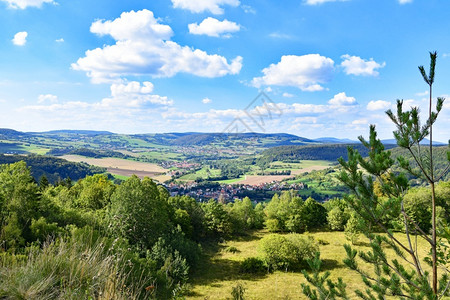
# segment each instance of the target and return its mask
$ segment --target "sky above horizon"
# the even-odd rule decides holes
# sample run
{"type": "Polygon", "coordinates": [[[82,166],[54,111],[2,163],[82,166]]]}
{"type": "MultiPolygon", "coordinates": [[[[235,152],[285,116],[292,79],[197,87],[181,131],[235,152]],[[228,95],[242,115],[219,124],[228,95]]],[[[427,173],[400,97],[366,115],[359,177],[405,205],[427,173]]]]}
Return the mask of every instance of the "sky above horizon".
{"type": "MultiPolygon", "coordinates": [[[[438,51],[438,57],[433,97],[450,95],[450,3],[445,0],[283,0],[182,0],[128,1],[102,0],[91,1],[45,0],[0,0],[1,43],[0,92],[0,127],[26,131],[42,131],[62,129],[105,130],[120,133],[197,132],[236,132],[289,133],[309,138],[331,137],[356,139],[359,135],[368,136],[369,124],[376,124],[380,138],[391,138],[394,127],[383,112],[395,107],[396,99],[403,99],[406,108],[418,105],[423,112],[427,112],[428,88],[417,69],[419,65],[429,66],[429,51],[438,51]]],[[[445,104],[434,130],[434,139],[445,143],[450,137],[450,98],[445,104]]]]}

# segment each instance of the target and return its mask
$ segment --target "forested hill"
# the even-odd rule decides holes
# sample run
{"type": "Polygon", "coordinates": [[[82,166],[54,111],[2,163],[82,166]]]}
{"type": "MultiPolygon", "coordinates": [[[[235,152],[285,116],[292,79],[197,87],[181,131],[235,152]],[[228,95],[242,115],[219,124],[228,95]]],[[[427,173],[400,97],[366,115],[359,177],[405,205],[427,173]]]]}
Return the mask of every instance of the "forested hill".
{"type": "Polygon", "coordinates": [[[44,174],[46,176],[49,182],[54,183],[60,180],[68,178],[74,181],[76,181],[89,175],[106,172],[106,169],[89,165],[85,163],[74,163],[63,159],[45,156],[35,155],[6,155],[0,154],[0,164],[9,164],[24,160],[31,169],[31,174],[37,182],[44,174]]]}
{"type": "MultiPolygon", "coordinates": [[[[339,157],[347,158],[347,147],[350,146],[359,151],[362,156],[368,156],[368,150],[361,144],[327,144],[325,145],[313,145],[291,146],[284,146],[274,147],[263,151],[262,155],[272,161],[297,160],[321,160],[336,161],[339,157]]],[[[395,146],[393,145],[386,145],[387,150],[395,146]]]]}

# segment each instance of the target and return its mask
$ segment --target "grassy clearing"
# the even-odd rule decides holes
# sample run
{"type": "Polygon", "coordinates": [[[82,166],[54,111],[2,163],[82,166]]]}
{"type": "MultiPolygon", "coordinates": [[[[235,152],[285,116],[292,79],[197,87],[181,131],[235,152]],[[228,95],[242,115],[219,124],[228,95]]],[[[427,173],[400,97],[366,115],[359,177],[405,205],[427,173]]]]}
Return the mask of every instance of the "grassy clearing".
{"type": "Polygon", "coordinates": [[[185,176],[180,177],[180,180],[184,180],[191,181],[195,180],[198,178],[200,178],[205,179],[209,177],[213,177],[220,176],[221,171],[217,169],[210,169],[207,167],[205,167],[199,170],[194,173],[183,175],[185,176]]]}
{"type": "MultiPolygon", "coordinates": [[[[217,247],[204,247],[206,258],[194,273],[191,280],[192,291],[186,299],[225,299],[230,298],[231,289],[240,281],[246,289],[246,299],[307,299],[302,294],[300,284],[305,282],[304,276],[299,272],[289,272],[278,271],[273,273],[259,275],[239,273],[239,264],[244,258],[258,256],[258,242],[268,232],[258,231],[250,235],[237,239],[231,240],[221,244],[217,247]],[[233,253],[225,251],[226,247],[236,247],[239,252],[233,253]]],[[[336,279],[341,276],[347,285],[348,291],[352,291],[349,295],[354,296],[353,290],[364,289],[364,285],[359,275],[345,267],[342,261],[346,256],[343,245],[348,243],[343,232],[318,232],[309,234],[317,240],[327,241],[329,245],[320,245],[321,258],[323,262],[323,270],[329,270],[331,274],[330,279],[336,279]]],[[[367,240],[361,238],[355,248],[359,250],[369,250],[367,240]]],[[[419,240],[420,257],[424,258],[428,248],[425,241],[419,240]]],[[[395,236],[404,242],[405,235],[400,233],[395,236]]],[[[367,270],[372,270],[369,265],[360,264],[367,270]]],[[[393,255],[393,251],[387,249],[388,255],[393,255]]]]}

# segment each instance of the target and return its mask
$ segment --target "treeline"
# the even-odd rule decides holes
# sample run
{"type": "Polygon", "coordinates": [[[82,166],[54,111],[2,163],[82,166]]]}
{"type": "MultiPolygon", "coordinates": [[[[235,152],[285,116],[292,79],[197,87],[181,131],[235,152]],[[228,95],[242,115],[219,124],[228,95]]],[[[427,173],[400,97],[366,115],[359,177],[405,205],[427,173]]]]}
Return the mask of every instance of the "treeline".
{"type": "Polygon", "coordinates": [[[271,161],[280,161],[303,160],[321,160],[336,161],[338,158],[347,156],[347,147],[352,146],[360,152],[362,156],[367,156],[368,151],[363,145],[359,144],[353,144],[349,145],[343,144],[334,144],[328,145],[317,145],[295,146],[283,146],[271,148],[266,150],[261,153],[264,158],[271,161]]]}
{"type": "Polygon", "coordinates": [[[107,172],[105,168],[95,166],[91,166],[85,163],[80,163],[70,162],[63,159],[39,155],[8,155],[0,154],[0,164],[11,164],[20,161],[24,161],[27,165],[31,167],[31,174],[36,181],[39,181],[41,177],[45,176],[50,183],[54,183],[69,178],[72,180],[76,181],[90,175],[107,172]]]}
{"type": "MultiPolygon", "coordinates": [[[[328,144],[324,145],[316,145],[294,146],[284,146],[276,147],[265,150],[261,153],[263,159],[271,161],[287,161],[291,162],[301,160],[322,160],[335,161],[341,157],[347,158],[347,148],[350,146],[359,151],[360,154],[364,157],[368,155],[368,149],[361,144],[328,144]]],[[[395,145],[386,145],[386,149],[393,148],[395,145]]]]}
{"type": "Polygon", "coordinates": [[[67,147],[65,148],[55,148],[51,150],[46,154],[51,155],[57,156],[68,155],[78,155],[88,157],[96,158],[100,158],[111,157],[124,159],[131,158],[131,156],[122,153],[117,151],[107,150],[96,150],[85,148],[79,148],[67,147]]]}

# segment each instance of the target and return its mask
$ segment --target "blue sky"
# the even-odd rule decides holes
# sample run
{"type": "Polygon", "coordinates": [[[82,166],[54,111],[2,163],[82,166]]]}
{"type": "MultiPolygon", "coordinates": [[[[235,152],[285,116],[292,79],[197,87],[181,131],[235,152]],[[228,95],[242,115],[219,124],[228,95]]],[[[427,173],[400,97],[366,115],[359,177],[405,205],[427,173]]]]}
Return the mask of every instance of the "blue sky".
{"type": "MultiPolygon", "coordinates": [[[[57,129],[78,129],[107,130],[120,133],[182,132],[186,131],[219,132],[230,129],[230,124],[240,123],[239,131],[285,132],[311,138],[330,136],[355,139],[359,135],[367,135],[369,124],[376,124],[381,138],[390,138],[393,127],[383,113],[399,99],[404,99],[406,106],[418,105],[426,110],[427,88],[416,67],[423,64],[428,69],[429,51],[439,51],[434,96],[450,96],[450,3],[445,0],[349,0],[345,1],[327,0],[194,0],[117,1],[19,0],[0,0],[0,43],[0,126],[25,131],[41,131],[57,129]],[[266,94],[252,102],[262,91],[266,94]]],[[[436,139],[444,141],[449,139],[450,102],[447,102],[436,126],[436,139]]]]}

